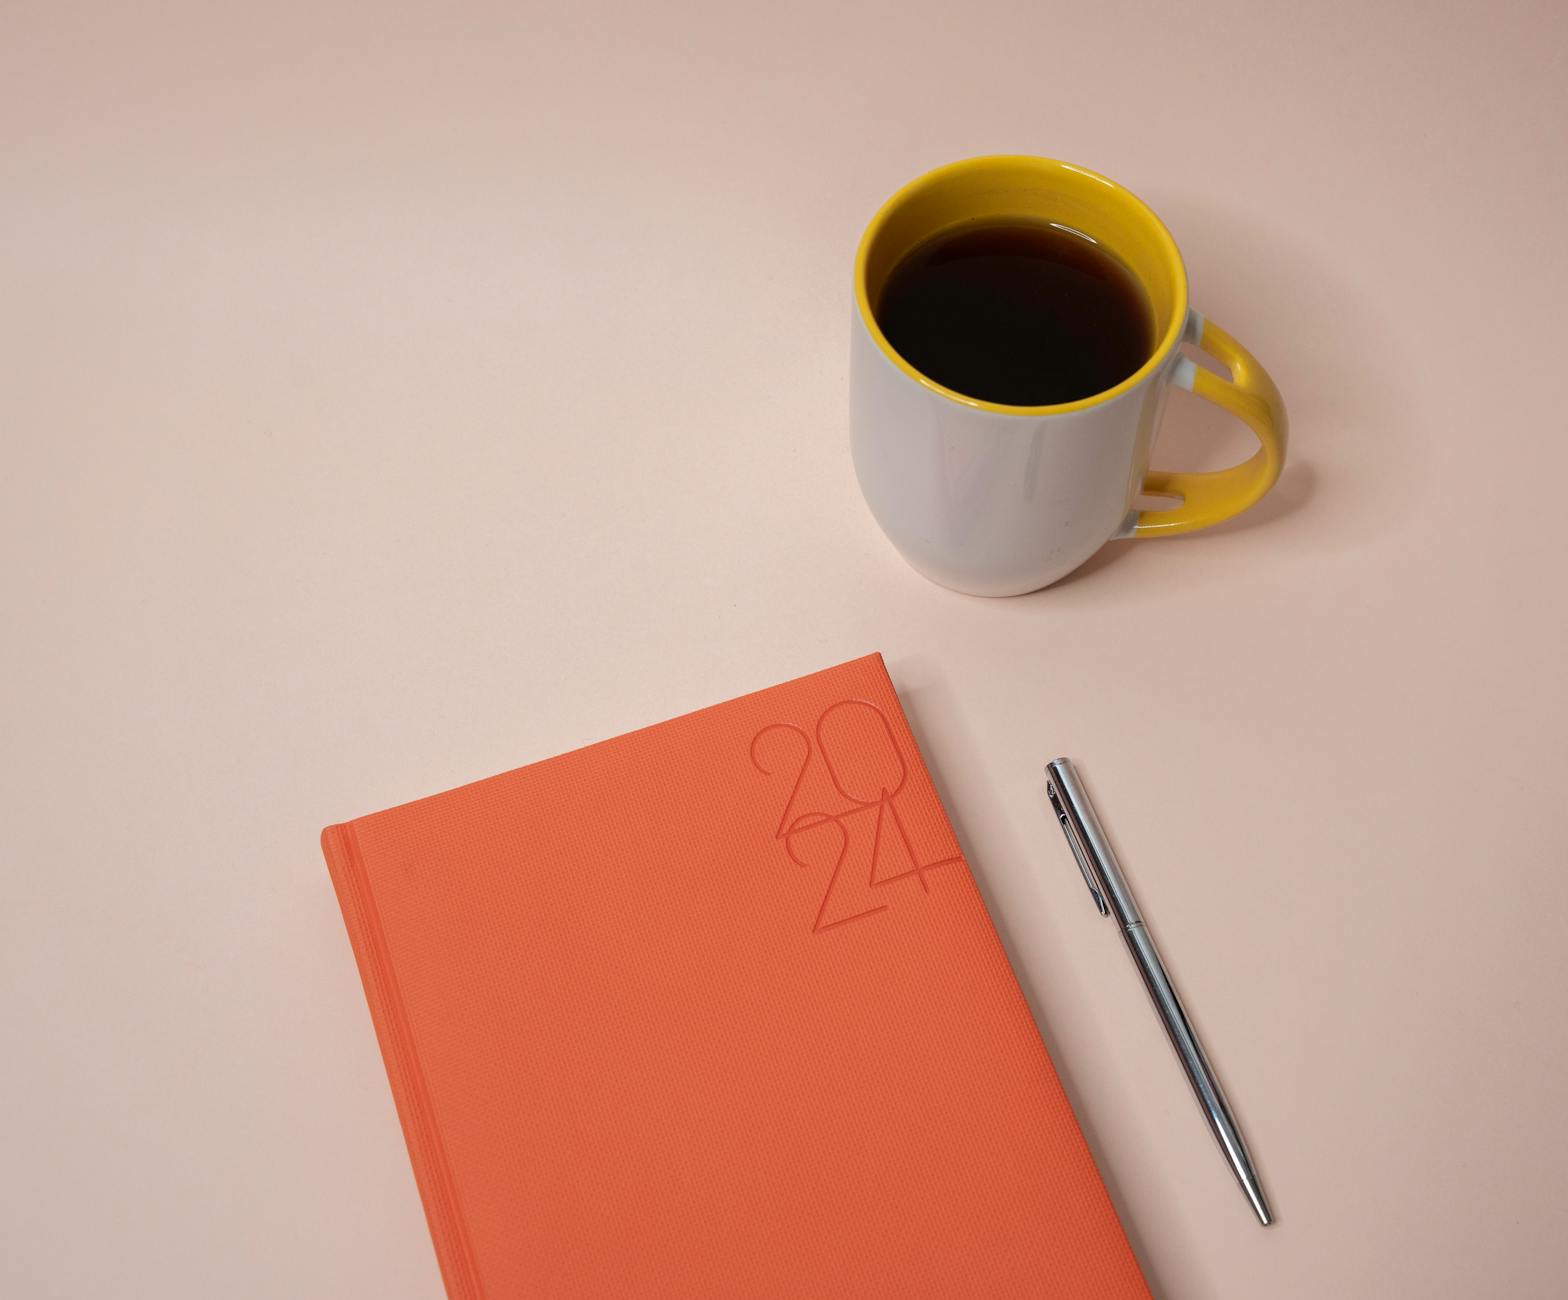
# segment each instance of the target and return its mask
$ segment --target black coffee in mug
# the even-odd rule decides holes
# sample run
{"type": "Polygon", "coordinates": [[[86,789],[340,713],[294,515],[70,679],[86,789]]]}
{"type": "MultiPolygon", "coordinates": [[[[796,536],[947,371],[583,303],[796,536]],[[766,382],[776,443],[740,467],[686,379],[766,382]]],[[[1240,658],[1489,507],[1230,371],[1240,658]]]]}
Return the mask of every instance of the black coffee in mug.
{"type": "Polygon", "coordinates": [[[1053,405],[1090,397],[1107,390],[1136,372],[1151,355],[1154,340],[1152,313],[1137,279],[1118,259],[1086,235],[1052,224],[1017,222],[965,226],[937,234],[906,255],[887,279],[874,316],[893,349],[923,375],[958,393],[999,404],[1025,406],[1053,405]]]}

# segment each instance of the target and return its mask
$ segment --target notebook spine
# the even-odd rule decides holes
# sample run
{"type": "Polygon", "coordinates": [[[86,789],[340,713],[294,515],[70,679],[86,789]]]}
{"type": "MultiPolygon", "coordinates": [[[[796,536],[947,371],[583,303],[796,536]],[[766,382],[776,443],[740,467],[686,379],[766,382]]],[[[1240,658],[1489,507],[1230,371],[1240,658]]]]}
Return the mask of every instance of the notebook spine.
{"type": "Polygon", "coordinates": [[[322,833],[322,845],[351,941],[449,1300],[484,1300],[473,1258],[463,1227],[451,1179],[393,973],[352,824],[331,825],[322,833]]]}

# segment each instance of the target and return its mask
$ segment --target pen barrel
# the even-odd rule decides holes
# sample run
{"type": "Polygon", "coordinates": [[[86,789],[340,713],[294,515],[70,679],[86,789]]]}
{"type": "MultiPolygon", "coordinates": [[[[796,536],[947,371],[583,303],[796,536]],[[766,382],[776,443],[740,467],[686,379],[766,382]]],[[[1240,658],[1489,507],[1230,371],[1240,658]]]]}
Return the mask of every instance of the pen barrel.
{"type": "Polygon", "coordinates": [[[1125,938],[1141,976],[1174,1048],[1205,1110],[1212,1113],[1225,1107],[1225,1101],[1214,1073],[1177,992],[1170,981],[1162,960],[1145,926],[1139,923],[1124,927],[1125,938]]]}
{"type": "Polygon", "coordinates": [[[1128,947],[1206,1119],[1233,1172],[1263,1223],[1268,1224],[1272,1217],[1260,1185],[1252,1159],[1218,1079],[1151,938],[1142,922],[1122,927],[1128,947]]]}

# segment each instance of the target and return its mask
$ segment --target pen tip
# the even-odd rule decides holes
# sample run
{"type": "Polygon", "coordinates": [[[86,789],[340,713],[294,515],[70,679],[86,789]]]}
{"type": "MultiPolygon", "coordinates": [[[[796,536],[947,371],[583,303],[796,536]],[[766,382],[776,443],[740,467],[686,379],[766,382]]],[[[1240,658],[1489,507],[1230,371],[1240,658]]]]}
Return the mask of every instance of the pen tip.
{"type": "Polygon", "coordinates": [[[1247,1188],[1249,1199],[1262,1226],[1272,1226],[1274,1219],[1272,1211],[1259,1188],[1247,1188]]]}

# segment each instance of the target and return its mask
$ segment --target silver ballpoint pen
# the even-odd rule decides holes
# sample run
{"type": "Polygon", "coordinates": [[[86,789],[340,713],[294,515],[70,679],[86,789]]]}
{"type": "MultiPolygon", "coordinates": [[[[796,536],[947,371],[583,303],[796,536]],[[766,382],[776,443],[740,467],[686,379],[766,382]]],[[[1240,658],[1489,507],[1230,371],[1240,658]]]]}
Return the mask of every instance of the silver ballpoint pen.
{"type": "Polygon", "coordinates": [[[1250,1154],[1214,1071],[1180,1001],[1105,834],[1070,760],[1060,757],[1047,764],[1047,795],[1101,915],[1114,915],[1134,961],[1213,1132],[1260,1222],[1267,1227],[1274,1219],[1258,1179],[1250,1154]]]}

